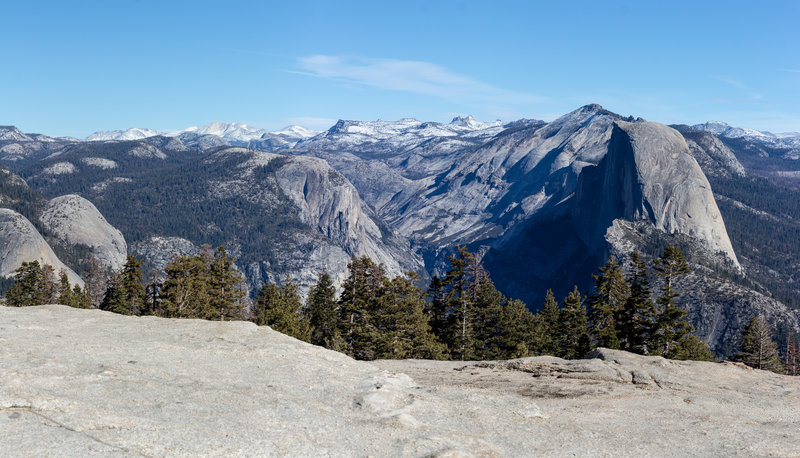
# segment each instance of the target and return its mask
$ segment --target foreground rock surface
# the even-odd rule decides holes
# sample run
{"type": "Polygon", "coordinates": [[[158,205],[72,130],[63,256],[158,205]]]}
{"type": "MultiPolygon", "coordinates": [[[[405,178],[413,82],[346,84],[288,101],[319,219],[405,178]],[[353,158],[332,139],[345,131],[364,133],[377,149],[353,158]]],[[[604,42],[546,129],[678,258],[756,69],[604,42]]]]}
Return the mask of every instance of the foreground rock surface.
{"type": "Polygon", "coordinates": [[[366,364],[248,323],[127,317],[99,311],[44,306],[19,309],[0,307],[0,436],[0,456],[78,455],[236,455],[430,456],[641,455],[714,456],[759,455],[796,456],[800,437],[800,380],[726,364],[671,361],[600,349],[591,360],[569,361],[548,357],[491,362],[380,361],[366,364]]]}

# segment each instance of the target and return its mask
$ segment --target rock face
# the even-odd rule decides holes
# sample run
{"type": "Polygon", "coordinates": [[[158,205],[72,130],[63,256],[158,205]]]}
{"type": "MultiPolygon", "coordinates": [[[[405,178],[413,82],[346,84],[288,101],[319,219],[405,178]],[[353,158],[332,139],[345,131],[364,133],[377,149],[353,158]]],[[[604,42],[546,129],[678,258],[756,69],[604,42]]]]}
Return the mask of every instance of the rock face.
{"type": "Polygon", "coordinates": [[[754,455],[790,456],[796,453],[800,418],[800,379],[727,364],[673,361],[601,349],[585,360],[569,361],[548,357],[488,362],[395,361],[358,362],[340,354],[297,341],[269,329],[242,322],[213,322],[122,316],[96,310],[82,310],[53,305],[15,309],[0,307],[0,434],[2,455],[201,455],[452,456],[653,455],[708,456],[754,455]]]}
{"type": "Polygon", "coordinates": [[[8,277],[13,276],[14,272],[23,262],[38,261],[40,265],[48,264],[52,266],[57,276],[62,269],[66,272],[70,283],[83,286],[84,282],[75,272],[61,262],[48,244],[31,223],[25,217],[10,209],[0,208],[0,275],[8,277]]]}
{"type": "MultiPolygon", "coordinates": [[[[180,256],[197,256],[200,252],[198,247],[188,240],[177,237],[164,237],[154,236],[146,240],[138,242],[131,247],[131,251],[138,257],[145,260],[149,267],[153,268],[158,273],[163,272],[166,265],[170,263],[175,255],[180,256]]],[[[143,270],[147,272],[150,270],[146,268],[143,270]]]]}
{"type": "Polygon", "coordinates": [[[90,247],[95,257],[104,265],[115,271],[120,271],[125,262],[127,254],[127,245],[121,232],[108,223],[104,217],[91,202],[76,194],[70,194],[51,199],[47,204],[40,217],[41,223],[56,236],[70,244],[82,244],[90,247]]]}
{"type": "Polygon", "coordinates": [[[738,268],[738,263],[709,183],[680,133],[666,126],[648,122],[633,123],[617,121],[613,129],[606,156],[596,167],[583,169],[575,194],[572,213],[580,232],[590,246],[601,240],[615,219],[620,218],[633,221],[646,220],[667,233],[680,233],[694,237],[713,252],[722,251],[738,268]]]}

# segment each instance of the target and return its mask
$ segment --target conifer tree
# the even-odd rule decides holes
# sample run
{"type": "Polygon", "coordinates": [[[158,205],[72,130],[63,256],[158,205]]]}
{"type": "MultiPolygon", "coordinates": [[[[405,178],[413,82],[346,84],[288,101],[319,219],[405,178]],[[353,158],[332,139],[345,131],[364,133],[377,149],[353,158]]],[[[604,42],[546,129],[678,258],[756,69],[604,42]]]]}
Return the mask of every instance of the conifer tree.
{"type": "Polygon", "coordinates": [[[537,354],[541,344],[537,337],[538,330],[535,317],[521,300],[512,300],[506,302],[502,310],[495,354],[497,358],[504,359],[519,358],[537,354]]]}
{"type": "Polygon", "coordinates": [[[6,292],[6,304],[9,306],[19,307],[40,305],[45,303],[45,282],[44,273],[38,261],[23,262],[20,267],[15,270],[14,283],[10,289],[6,292]]]}
{"type": "Polygon", "coordinates": [[[715,361],[714,356],[704,341],[693,335],[687,335],[680,341],[678,343],[670,356],[671,359],[686,360],[709,361],[715,361]]]}
{"type": "Polygon", "coordinates": [[[306,304],[306,312],[311,330],[311,336],[310,340],[313,344],[336,350],[337,343],[341,342],[341,335],[338,329],[338,308],[335,297],[336,291],[332,281],[330,275],[326,273],[319,273],[316,284],[310,289],[306,304]]]}
{"type": "Polygon", "coordinates": [[[385,280],[385,273],[382,265],[376,265],[369,257],[364,256],[360,258],[353,258],[348,265],[349,273],[342,286],[342,293],[339,299],[339,329],[346,348],[346,352],[357,359],[368,360],[375,359],[375,345],[380,336],[374,320],[378,314],[378,298],[385,280]]]}
{"type": "Polygon", "coordinates": [[[448,309],[448,304],[446,298],[446,286],[439,276],[434,276],[427,290],[426,312],[428,315],[432,333],[441,341],[447,341],[449,336],[447,334],[449,330],[448,325],[448,317],[452,311],[448,309]]]}
{"type": "Polygon", "coordinates": [[[773,339],[773,333],[768,323],[763,319],[759,317],[753,317],[746,327],[740,342],[741,346],[740,352],[737,356],[737,360],[757,369],[769,370],[778,373],[785,373],[785,369],[782,364],[778,354],[777,345],[773,339]]]}
{"type": "Polygon", "coordinates": [[[440,359],[444,356],[446,347],[438,341],[431,332],[427,316],[424,309],[424,292],[413,283],[420,279],[416,273],[409,272],[404,276],[398,276],[392,279],[384,279],[384,285],[379,295],[377,309],[381,313],[375,317],[379,336],[375,358],[406,359],[404,358],[440,359]]]}
{"type": "Polygon", "coordinates": [[[221,245],[207,264],[207,282],[208,302],[207,319],[224,321],[225,320],[238,320],[244,318],[244,305],[242,301],[245,294],[240,285],[244,280],[239,271],[233,268],[234,259],[230,257],[221,245]]]}
{"type": "Polygon", "coordinates": [[[128,306],[127,298],[125,294],[124,289],[121,285],[121,275],[117,273],[114,273],[109,280],[107,288],[99,307],[102,310],[120,314],[131,315],[132,314],[128,306]]]}
{"type": "Polygon", "coordinates": [[[470,297],[473,309],[473,322],[472,326],[474,338],[474,347],[471,358],[478,359],[496,359],[505,357],[509,353],[515,352],[508,347],[515,347],[524,340],[524,336],[512,332],[520,329],[516,327],[504,329],[505,308],[508,302],[504,295],[497,290],[486,272],[482,269],[471,269],[470,297]]]}
{"type": "Polygon", "coordinates": [[[90,308],[90,303],[87,307],[86,301],[86,297],[81,290],[79,285],[76,284],[74,290],[70,284],[66,273],[62,269],[59,280],[59,295],[56,303],[76,308],[90,308]]]}
{"type": "Polygon", "coordinates": [[[556,355],[560,353],[559,332],[560,334],[560,313],[558,305],[551,289],[548,289],[545,298],[542,310],[536,316],[539,329],[539,333],[541,336],[541,346],[540,353],[548,355],[556,355]]]}
{"type": "Polygon", "coordinates": [[[443,340],[448,346],[454,359],[466,360],[474,358],[475,338],[474,332],[475,316],[475,311],[473,299],[469,292],[475,289],[480,280],[470,277],[470,267],[475,261],[474,255],[462,247],[457,247],[458,255],[449,257],[451,268],[446,275],[443,282],[449,289],[446,298],[446,309],[450,311],[448,318],[448,331],[444,333],[443,340]]]}
{"type": "Polygon", "coordinates": [[[786,373],[787,375],[796,376],[800,375],[800,345],[797,340],[793,340],[795,341],[788,342],[787,345],[785,361],[786,373]]]}
{"type": "Polygon", "coordinates": [[[620,341],[617,323],[623,312],[624,306],[630,295],[630,287],[625,279],[620,265],[612,255],[603,267],[599,267],[599,275],[592,274],[595,283],[593,294],[588,298],[589,314],[591,321],[591,331],[599,346],[615,349],[620,348],[620,341]]]}
{"type": "Polygon", "coordinates": [[[57,303],[60,293],[59,284],[53,267],[47,263],[42,266],[43,282],[43,304],[50,304],[57,303]]]}
{"type": "Polygon", "coordinates": [[[623,306],[618,318],[617,326],[621,349],[637,353],[644,354],[647,350],[647,344],[654,325],[656,313],[648,280],[646,263],[641,258],[638,252],[634,251],[631,257],[630,266],[631,275],[627,280],[630,286],[630,294],[623,306]]]}
{"type": "Polygon", "coordinates": [[[142,284],[141,262],[133,255],[129,254],[121,272],[112,278],[112,280],[101,305],[101,309],[117,313],[128,315],[139,315],[144,308],[145,300],[144,288],[142,284]]]}
{"type": "Polygon", "coordinates": [[[72,299],[73,303],[72,306],[76,308],[80,308],[89,309],[93,307],[91,299],[88,293],[86,287],[82,290],[79,285],[76,284],[73,288],[72,299]]]}
{"type": "Polygon", "coordinates": [[[162,286],[161,301],[161,307],[164,316],[176,318],[196,318],[212,316],[213,314],[210,309],[207,288],[205,260],[196,256],[186,256],[182,257],[176,255],[173,259],[165,268],[166,277],[162,286]]]}
{"type": "Polygon", "coordinates": [[[84,293],[90,297],[92,307],[99,307],[107,287],[107,272],[104,272],[100,263],[94,255],[90,255],[89,258],[87,271],[85,277],[84,293]]]}
{"type": "Polygon", "coordinates": [[[160,316],[164,314],[161,302],[162,285],[155,270],[152,270],[150,277],[150,281],[145,286],[145,304],[143,312],[142,310],[142,315],[151,315],[160,316]]]}
{"type": "Polygon", "coordinates": [[[302,315],[302,305],[297,286],[287,274],[283,284],[280,288],[275,283],[268,282],[263,285],[253,306],[251,320],[258,325],[266,325],[277,331],[304,341],[310,341],[310,331],[307,320],[302,315]]]}
{"type": "Polygon", "coordinates": [[[591,340],[588,333],[588,319],[586,310],[584,306],[581,294],[576,285],[573,291],[565,298],[563,307],[560,312],[559,341],[559,356],[568,359],[575,359],[584,357],[591,349],[591,340]]]}
{"type": "Polygon", "coordinates": [[[656,274],[662,278],[661,293],[655,302],[658,306],[656,318],[650,341],[651,353],[670,357],[677,344],[689,333],[693,330],[686,320],[687,312],[675,305],[675,298],[679,296],[674,288],[674,284],[677,278],[690,272],[688,264],[681,252],[677,247],[671,245],[666,247],[665,251],[654,261],[656,274]]]}

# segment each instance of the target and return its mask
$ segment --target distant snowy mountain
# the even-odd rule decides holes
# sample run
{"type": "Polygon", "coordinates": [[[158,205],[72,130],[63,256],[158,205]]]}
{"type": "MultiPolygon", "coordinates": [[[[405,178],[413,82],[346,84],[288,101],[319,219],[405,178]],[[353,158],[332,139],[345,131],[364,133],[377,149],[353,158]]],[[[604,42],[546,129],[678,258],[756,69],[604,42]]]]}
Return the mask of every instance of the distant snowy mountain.
{"type": "Polygon", "coordinates": [[[800,133],[795,132],[774,134],[770,132],[756,130],[747,128],[733,127],[724,122],[716,121],[712,121],[701,124],[693,125],[694,129],[711,133],[720,136],[730,138],[740,138],[778,148],[796,149],[800,148],[800,133]]]}
{"type": "Polygon", "coordinates": [[[33,139],[26,135],[13,126],[0,126],[0,141],[30,141],[33,139]]]}
{"type": "Polygon", "coordinates": [[[129,128],[131,129],[108,131],[104,131],[96,132],[86,137],[86,141],[123,141],[138,140],[163,134],[162,132],[155,130],[143,128],[129,128]]]}

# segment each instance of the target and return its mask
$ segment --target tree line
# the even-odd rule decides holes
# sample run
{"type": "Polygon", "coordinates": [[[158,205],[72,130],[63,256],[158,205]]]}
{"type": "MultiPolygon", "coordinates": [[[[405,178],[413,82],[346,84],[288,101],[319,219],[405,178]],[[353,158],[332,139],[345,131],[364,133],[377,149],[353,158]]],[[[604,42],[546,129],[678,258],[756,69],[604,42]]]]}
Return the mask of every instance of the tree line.
{"type": "MultiPolygon", "coordinates": [[[[714,360],[705,343],[693,335],[684,310],[676,306],[675,280],[689,272],[688,264],[679,249],[669,245],[649,266],[636,251],[632,255],[626,270],[613,256],[595,273],[593,293],[585,296],[576,287],[559,304],[549,289],[541,309],[534,314],[521,301],[508,298],[498,291],[478,258],[463,247],[449,258],[450,268],[443,277],[434,277],[426,290],[419,286],[420,277],[413,271],[390,279],[384,268],[367,257],[352,258],[338,297],[331,275],[321,272],[304,302],[297,284],[288,276],[279,284],[266,281],[253,301],[247,298],[241,273],[234,267],[234,260],[221,246],[214,252],[207,246],[199,256],[177,256],[166,266],[164,279],[153,276],[148,283],[143,278],[140,261],[131,254],[120,272],[111,275],[101,300],[93,300],[90,290],[95,281],[71,289],[65,272],[56,283],[52,267],[33,261],[17,269],[14,284],[5,297],[7,305],[20,306],[56,303],[83,308],[97,308],[121,314],[216,320],[248,320],[305,341],[347,354],[361,360],[414,358],[468,360],[505,359],[549,354],[569,359],[580,358],[598,346],[677,359],[714,360]],[[655,273],[658,285],[654,295],[648,271],[655,273]]],[[[787,345],[785,362],[780,360],[768,324],[756,316],[744,331],[739,359],[754,367],[797,374],[800,362],[797,341],[787,345]]]]}

